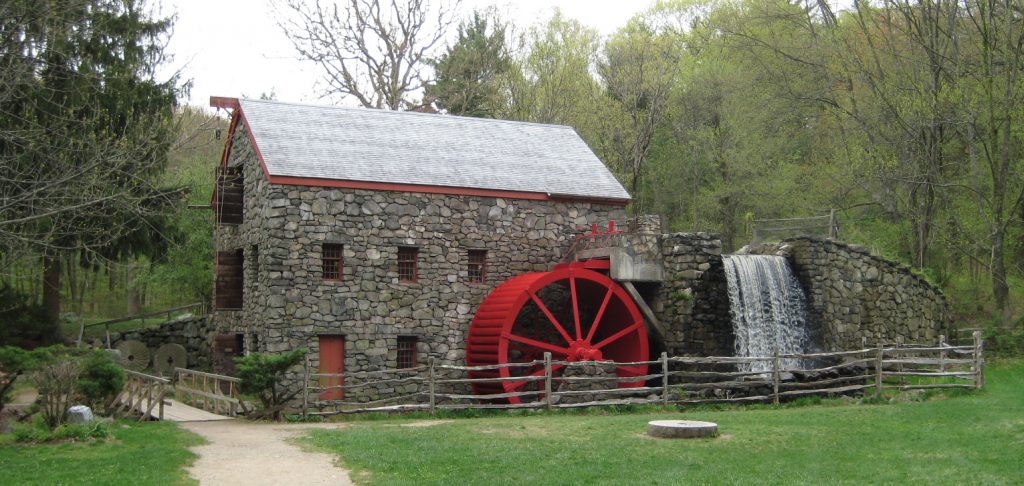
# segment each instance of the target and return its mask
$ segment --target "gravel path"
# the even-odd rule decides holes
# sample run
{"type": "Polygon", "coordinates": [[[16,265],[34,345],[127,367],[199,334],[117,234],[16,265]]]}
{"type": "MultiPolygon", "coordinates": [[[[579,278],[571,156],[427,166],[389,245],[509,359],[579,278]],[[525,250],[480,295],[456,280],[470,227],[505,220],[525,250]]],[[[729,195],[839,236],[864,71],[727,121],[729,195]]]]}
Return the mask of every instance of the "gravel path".
{"type": "Polygon", "coordinates": [[[190,475],[199,481],[200,485],[279,485],[284,484],[307,485],[352,485],[348,471],[334,465],[335,459],[333,455],[304,450],[290,440],[303,434],[305,430],[313,428],[338,429],[344,426],[335,424],[278,424],[256,423],[239,420],[208,422],[183,422],[178,425],[205,438],[208,444],[192,448],[200,456],[189,470],[190,475]]]}

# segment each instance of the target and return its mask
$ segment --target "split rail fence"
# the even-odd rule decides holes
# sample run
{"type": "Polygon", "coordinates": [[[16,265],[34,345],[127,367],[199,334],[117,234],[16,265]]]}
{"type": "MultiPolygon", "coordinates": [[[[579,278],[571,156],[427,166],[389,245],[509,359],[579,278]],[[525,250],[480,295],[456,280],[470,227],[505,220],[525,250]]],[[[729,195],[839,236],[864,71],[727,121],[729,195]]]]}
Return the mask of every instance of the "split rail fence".
{"type": "Polygon", "coordinates": [[[620,367],[648,365],[649,373],[637,376],[563,376],[558,372],[571,365],[600,367],[601,363],[572,363],[554,360],[546,352],[544,360],[474,367],[437,364],[432,358],[427,366],[397,370],[335,374],[311,373],[308,361],[304,370],[303,415],[328,415],[370,412],[427,411],[468,409],[567,408],[640,404],[660,404],[664,405],[749,402],[774,403],[799,397],[853,395],[883,397],[887,392],[954,388],[981,389],[984,384],[984,347],[980,332],[974,332],[972,344],[950,346],[942,336],[936,345],[893,345],[838,352],[778,355],[765,357],[670,357],[663,353],[658,360],[615,364],[620,367]],[[486,395],[473,394],[470,386],[514,382],[513,391],[486,395]],[[498,375],[501,368],[512,368],[525,375],[502,378],[479,378],[471,376],[489,372],[498,375]],[[801,362],[800,368],[786,369],[784,362],[801,362]],[[319,397],[338,394],[339,389],[344,398],[327,400],[319,397]],[[623,388],[621,383],[630,383],[633,387],[623,388]],[[499,403],[511,399],[521,403],[499,403]]]}

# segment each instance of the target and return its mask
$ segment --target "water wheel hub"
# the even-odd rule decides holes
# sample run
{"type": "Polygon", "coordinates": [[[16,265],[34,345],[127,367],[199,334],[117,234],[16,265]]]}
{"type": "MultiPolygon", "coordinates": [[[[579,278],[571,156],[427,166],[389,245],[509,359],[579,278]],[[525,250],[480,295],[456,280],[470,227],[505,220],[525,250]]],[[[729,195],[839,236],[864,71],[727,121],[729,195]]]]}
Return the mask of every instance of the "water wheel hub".
{"type": "Polygon", "coordinates": [[[566,357],[566,361],[598,361],[603,360],[603,354],[600,349],[596,348],[587,340],[575,340],[568,347],[568,353],[566,357]]]}

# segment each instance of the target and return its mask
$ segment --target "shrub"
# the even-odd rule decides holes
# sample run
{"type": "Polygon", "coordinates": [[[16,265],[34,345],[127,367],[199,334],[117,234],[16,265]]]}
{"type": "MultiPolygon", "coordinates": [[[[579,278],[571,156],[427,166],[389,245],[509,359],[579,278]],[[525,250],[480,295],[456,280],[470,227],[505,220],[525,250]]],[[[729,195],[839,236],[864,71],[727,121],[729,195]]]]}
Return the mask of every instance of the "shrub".
{"type": "Polygon", "coordinates": [[[37,402],[40,406],[41,412],[46,423],[52,430],[66,422],[68,408],[74,403],[78,382],[82,368],[78,360],[70,359],[45,366],[33,374],[33,379],[38,389],[39,395],[37,402]]]}
{"type": "Polygon", "coordinates": [[[244,357],[236,358],[238,377],[240,381],[239,386],[242,393],[253,395],[257,397],[262,405],[261,409],[252,414],[252,418],[265,418],[269,417],[279,422],[282,418],[283,411],[289,402],[293,399],[303,390],[299,387],[287,388],[282,383],[283,375],[291,368],[299,364],[307,353],[307,349],[297,349],[290,352],[276,355],[261,353],[252,353],[244,357]]]}
{"type": "Polygon", "coordinates": [[[60,343],[63,339],[60,332],[59,323],[49,319],[43,306],[35,302],[31,298],[4,284],[0,284],[0,300],[3,304],[0,308],[0,346],[16,346],[22,348],[32,348],[60,343]]]}
{"type": "Polygon", "coordinates": [[[38,368],[54,359],[53,351],[59,347],[45,348],[38,348],[34,350],[28,350],[12,346],[1,346],[0,351],[0,412],[10,399],[9,395],[18,378],[25,374],[38,368]]]}
{"type": "Polygon", "coordinates": [[[85,403],[95,411],[109,404],[118,393],[124,388],[125,374],[121,366],[115,362],[110,354],[104,351],[95,350],[88,353],[82,360],[82,370],[77,385],[77,390],[81,395],[85,403]]]}

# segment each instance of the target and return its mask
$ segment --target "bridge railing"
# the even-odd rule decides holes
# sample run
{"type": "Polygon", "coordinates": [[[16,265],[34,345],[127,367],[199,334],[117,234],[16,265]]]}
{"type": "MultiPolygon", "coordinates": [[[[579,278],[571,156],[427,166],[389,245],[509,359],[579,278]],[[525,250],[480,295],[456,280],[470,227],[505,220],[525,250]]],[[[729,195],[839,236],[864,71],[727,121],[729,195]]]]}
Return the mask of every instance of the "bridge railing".
{"type": "Polygon", "coordinates": [[[133,411],[141,413],[140,421],[151,419],[163,420],[164,416],[164,402],[170,383],[169,379],[129,370],[124,370],[126,376],[124,387],[107,408],[117,415],[133,411]]]}
{"type": "Polygon", "coordinates": [[[219,414],[233,417],[248,412],[247,408],[241,396],[238,384],[240,380],[234,377],[182,368],[175,368],[174,377],[174,387],[177,400],[193,407],[219,414]]]}

